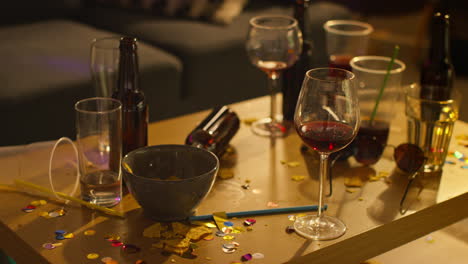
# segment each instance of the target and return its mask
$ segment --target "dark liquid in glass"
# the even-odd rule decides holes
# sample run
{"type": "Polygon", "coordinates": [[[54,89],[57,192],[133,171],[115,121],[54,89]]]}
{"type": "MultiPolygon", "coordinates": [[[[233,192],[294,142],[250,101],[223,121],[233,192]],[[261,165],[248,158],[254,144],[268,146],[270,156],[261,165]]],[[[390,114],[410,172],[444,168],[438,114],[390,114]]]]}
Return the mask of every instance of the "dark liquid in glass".
{"type": "Polygon", "coordinates": [[[302,140],[310,147],[315,150],[322,153],[330,153],[341,149],[349,143],[353,138],[353,127],[343,123],[332,121],[315,121],[311,122],[305,123],[297,127],[297,131],[302,140]]]}
{"type": "Polygon", "coordinates": [[[362,120],[358,133],[354,141],[354,156],[357,161],[362,164],[366,165],[370,165],[374,164],[378,162],[383,152],[388,138],[389,132],[389,123],[379,120],[374,120],[372,125],[368,120],[362,120]]]}
{"type": "Polygon", "coordinates": [[[350,61],[352,58],[352,56],[350,55],[331,55],[329,58],[329,67],[336,68],[344,69],[350,71],[352,71],[352,69],[350,65],[350,61]]]}

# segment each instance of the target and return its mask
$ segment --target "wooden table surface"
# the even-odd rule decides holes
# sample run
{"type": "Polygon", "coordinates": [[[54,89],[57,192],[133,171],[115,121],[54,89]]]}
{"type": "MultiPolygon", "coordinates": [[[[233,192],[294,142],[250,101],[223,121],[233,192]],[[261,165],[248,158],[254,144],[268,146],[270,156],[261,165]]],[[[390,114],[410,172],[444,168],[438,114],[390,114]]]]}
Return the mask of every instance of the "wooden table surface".
{"type": "MultiPolygon", "coordinates": [[[[292,223],[286,214],[254,217],[257,221],[252,231],[235,234],[235,241],[241,245],[235,253],[227,254],[222,251],[223,238],[217,237],[211,241],[200,241],[196,250],[197,259],[186,259],[176,255],[165,256],[157,249],[150,248],[153,240],[142,236],[143,230],[154,222],[143,217],[141,210],[129,194],[116,209],[127,212],[124,219],[106,215],[71,203],[65,206],[67,214],[62,217],[47,219],[39,216],[38,212],[61,208],[60,204],[50,199],[48,204],[38,208],[37,212],[25,213],[20,210],[34,200],[42,199],[41,196],[6,190],[0,191],[0,231],[2,235],[0,246],[19,263],[101,263],[100,258],[108,255],[121,263],[135,263],[139,258],[149,263],[229,263],[240,260],[243,254],[260,252],[266,257],[249,261],[255,263],[359,263],[468,217],[468,180],[466,171],[458,164],[454,165],[446,164],[438,189],[425,189],[418,203],[404,216],[399,215],[398,206],[407,179],[397,172],[388,147],[379,163],[371,167],[362,167],[351,158],[344,162],[337,162],[333,168],[334,181],[332,197],[324,199],[328,207],[326,214],[337,216],[349,227],[344,237],[329,241],[310,241],[294,233],[287,234],[284,229],[292,223]],[[354,177],[388,172],[388,177],[375,181],[367,181],[354,192],[347,192],[344,181],[354,177]],[[124,254],[103,238],[108,234],[118,234],[123,242],[137,245],[143,250],[135,254],[124,254]],[[51,250],[42,248],[43,243],[56,242],[54,232],[59,229],[74,233],[74,238],[61,241],[64,245],[51,250]],[[96,236],[86,236],[82,233],[87,229],[97,230],[96,236]],[[101,256],[93,261],[86,258],[87,253],[97,253],[101,256]]],[[[318,162],[315,154],[302,154],[299,150],[301,141],[295,132],[285,138],[275,140],[253,135],[248,125],[243,124],[231,143],[236,153],[235,159],[223,162],[222,167],[231,166],[235,176],[230,179],[218,179],[208,197],[197,210],[197,214],[208,214],[221,211],[232,212],[267,208],[269,201],[284,207],[317,204],[318,162]],[[297,167],[288,167],[281,161],[296,161],[301,164],[297,167]],[[302,175],[306,178],[301,181],[292,181],[292,175],[302,175]],[[248,180],[250,189],[241,188],[248,180]]],[[[0,149],[0,164],[3,170],[0,183],[9,184],[16,178],[26,180],[48,187],[47,169],[49,152],[53,142],[41,142],[24,146],[4,147],[0,149]]],[[[151,124],[149,130],[150,145],[163,144],[181,144],[192,128],[207,115],[208,110],[151,124]]],[[[63,148],[54,163],[54,178],[60,190],[69,190],[74,179],[74,161],[68,148],[63,148]]],[[[241,119],[260,118],[268,115],[268,97],[262,97],[231,105],[241,119]]],[[[405,141],[406,131],[402,107],[390,131],[389,143],[396,145],[405,141]]],[[[457,120],[454,135],[468,134],[468,125],[457,120]]],[[[451,143],[451,149],[467,152],[454,138],[451,143]]],[[[453,233],[468,232],[466,224],[452,228],[453,233]]],[[[242,225],[243,219],[233,219],[236,226],[242,225]]],[[[461,242],[468,244],[468,239],[461,242]]]]}

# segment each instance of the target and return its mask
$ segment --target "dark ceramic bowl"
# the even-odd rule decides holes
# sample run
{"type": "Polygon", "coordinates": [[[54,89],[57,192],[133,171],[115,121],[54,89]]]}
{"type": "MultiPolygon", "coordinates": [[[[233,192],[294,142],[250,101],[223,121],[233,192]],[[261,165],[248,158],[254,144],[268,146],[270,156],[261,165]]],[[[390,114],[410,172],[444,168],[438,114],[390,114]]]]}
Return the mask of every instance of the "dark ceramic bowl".
{"type": "Polygon", "coordinates": [[[199,204],[207,195],[212,188],[219,165],[219,160],[212,152],[194,147],[185,145],[159,145],[153,146],[143,147],[130,152],[122,159],[122,170],[124,179],[130,192],[143,209],[144,214],[151,219],[158,221],[176,221],[185,219],[191,215],[199,204]]]}

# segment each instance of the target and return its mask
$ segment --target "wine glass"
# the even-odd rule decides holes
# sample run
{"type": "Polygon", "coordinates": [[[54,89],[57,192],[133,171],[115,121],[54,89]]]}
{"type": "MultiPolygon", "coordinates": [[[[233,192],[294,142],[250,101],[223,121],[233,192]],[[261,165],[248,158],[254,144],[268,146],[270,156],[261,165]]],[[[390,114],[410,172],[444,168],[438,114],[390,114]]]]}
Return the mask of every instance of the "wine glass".
{"type": "Polygon", "coordinates": [[[286,125],[281,119],[277,117],[276,93],[280,90],[280,79],[282,71],[291,66],[297,61],[302,49],[302,34],[298,26],[297,19],[287,16],[270,15],[272,16],[258,16],[251,19],[246,45],[246,49],[251,62],[257,67],[267,74],[268,78],[270,95],[270,117],[261,119],[252,124],[252,129],[254,133],[261,136],[280,137],[287,135],[288,129],[286,125]]]}
{"type": "MultiPolygon", "coordinates": [[[[319,198],[319,208],[323,207],[323,183],[329,174],[329,155],[346,147],[355,137],[357,133],[360,119],[357,90],[355,83],[355,76],[351,71],[335,68],[318,68],[307,71],[296,106],[294,121],[296,131],[306,145],[319,153],[320,157],[319,198]]],[[[316,215],[309,215],[296,219],[294,226],[297,233],[313,240],[325,240],[337,238],[344,234],[346,230],[345,224],[337,218],[324,215],[321,209],[316,215]]]]}

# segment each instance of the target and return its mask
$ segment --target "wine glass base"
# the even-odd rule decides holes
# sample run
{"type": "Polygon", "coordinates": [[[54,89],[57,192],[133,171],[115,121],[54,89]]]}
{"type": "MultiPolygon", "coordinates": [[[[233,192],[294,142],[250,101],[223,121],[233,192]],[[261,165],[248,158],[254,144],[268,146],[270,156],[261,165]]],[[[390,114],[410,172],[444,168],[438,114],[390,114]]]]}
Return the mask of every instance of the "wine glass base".
{"type": "Polygon", "coordinates": [[[254,134],[261,136],[268,137],[284,137],[288,135],[290,130],[291,126],[292,125],[287,122],[281,121],[272,122],[271,118],[264,118],[252,123],[251,128],[254,134]]]}
{"type": "Polygon", "coordinates": [[[295,231],[300,235],[313,240],[329,240],[337,238],[341,236],[345,233],[347,228],[344,223],[340,220],[334,217],[323,215],[320,218],[316,215],[308,215],[303,217],[297,218],[294,224],[295,231]]]}

